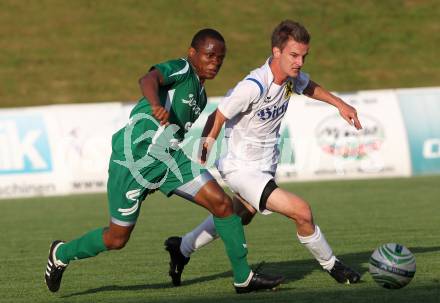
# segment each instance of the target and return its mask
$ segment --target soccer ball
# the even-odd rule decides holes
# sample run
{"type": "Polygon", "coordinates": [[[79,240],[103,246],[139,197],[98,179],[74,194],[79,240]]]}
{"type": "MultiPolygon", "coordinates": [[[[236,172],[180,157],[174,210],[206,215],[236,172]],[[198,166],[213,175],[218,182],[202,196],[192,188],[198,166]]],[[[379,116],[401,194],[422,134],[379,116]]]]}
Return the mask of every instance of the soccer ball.
{"type": "Polygon", "coordinates": [[[415,275],[416,269],[416,263],[414,255],[404,246],[394,243],[388,243],[376,248],[369,260],[369,271],[375,281],[381,286],[388,289],[398,289],[407,285],[415,275]]]}

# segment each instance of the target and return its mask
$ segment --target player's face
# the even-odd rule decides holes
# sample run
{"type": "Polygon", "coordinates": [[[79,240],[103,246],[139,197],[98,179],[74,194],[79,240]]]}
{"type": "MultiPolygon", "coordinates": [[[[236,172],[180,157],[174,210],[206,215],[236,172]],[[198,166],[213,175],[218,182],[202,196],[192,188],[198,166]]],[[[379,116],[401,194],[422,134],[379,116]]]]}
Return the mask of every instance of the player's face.
{"type": "Polygon", "coordinates": [[[307,55],[309,50],[309,44],[300,43],[290,38],[282,50],[274,46],[273,53],[274,57],[279,59],[280,68],[283,73],[287,76],[294,77],[294,78],[298,76],[301,69],[304,64],[307,55]]]}
{"type": "Polygon", "coordinates": [[[221,67],[226,54],[226,48],[225,43],[215,39],[210,38],[206,38],[204,42],[203,41],[197,49],[190,47],[188,56],[200,79],[202,82],[206,79],[211,79],[215,78],[221,67]]]}

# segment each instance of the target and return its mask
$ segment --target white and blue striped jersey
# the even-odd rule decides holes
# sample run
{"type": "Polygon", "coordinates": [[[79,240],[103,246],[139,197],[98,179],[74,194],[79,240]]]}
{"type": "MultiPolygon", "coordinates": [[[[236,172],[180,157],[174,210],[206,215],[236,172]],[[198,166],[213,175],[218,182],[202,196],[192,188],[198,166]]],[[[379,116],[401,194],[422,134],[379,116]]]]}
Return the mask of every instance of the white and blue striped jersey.
{"type": "Polygon", "coordinates": [[[278,85],[273,82],[274,78],[269,65],[271,60],[271,56],[263,66],[252,71],[224,98],[220,101],[218,109],[228,120],[225,126],[225,138],[227,142],[227,153],[216,163],[220,172],[227,173],[245,167],[252,167],[259,170],[275,172],[279,157],[278,143],[281,121],[287,109],[292,93],[302,94],[309,82],[309,76],[301,71],[297,78],[288,78],[283,84],[278,85]]]}

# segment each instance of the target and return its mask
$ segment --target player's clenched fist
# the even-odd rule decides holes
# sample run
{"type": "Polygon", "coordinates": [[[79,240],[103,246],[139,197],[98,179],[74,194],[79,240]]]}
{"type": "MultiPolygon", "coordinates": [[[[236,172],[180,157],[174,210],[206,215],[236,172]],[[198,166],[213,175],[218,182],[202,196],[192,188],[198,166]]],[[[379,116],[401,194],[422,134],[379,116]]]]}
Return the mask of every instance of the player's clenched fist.
{"type": "Polygon", "coordinates": [[[215,143],[215,139],[208,137],[204,138],[201,138],[200,146],[199,151],[200,152],[199,157],[199,161],[201,164],[205,164],[209,156],[209,154],[212,148],[215,143]]]}
{"type": "Polygon", "coordinates": [[[159,120],[161,125],[168,125],[169,113],[164,107],[160,105],[155,105],[157,106],[152,106],[152,113],[154,117],[158,120],[159,120]]]}

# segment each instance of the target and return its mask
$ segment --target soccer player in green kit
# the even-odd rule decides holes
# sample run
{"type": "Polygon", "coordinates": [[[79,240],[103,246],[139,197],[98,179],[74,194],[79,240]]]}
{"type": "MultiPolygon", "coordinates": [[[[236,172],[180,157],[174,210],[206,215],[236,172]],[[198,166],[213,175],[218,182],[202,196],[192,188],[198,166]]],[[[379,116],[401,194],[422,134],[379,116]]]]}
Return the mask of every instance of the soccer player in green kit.
{"type": "Polygon", "coordinates": [[[213,214],[216,228],[223,241],[233,269],[234,284],[237,294],[263,289],[271,289],[282,283],[282,277],[266,275],[252,272],[247,262],[247,251],[243,228],[240,218],[234,214],[231,201],[208,171],[190,160],[179,147],[185,133],[197,118],[206,105],[207,100],[204,84],[205,80],[215,78],[221,67],[226,53],[225,41],[220,33],[212,29],[203,29],[196,33],[191,43],[187,57],[154,65],[150,70],[139,82],[143,96],[130,114],[130,120],[126,126],[112,136],[112,153],[109,165],[108,194],[110,217],[109,226],[92,230],[78,238],[68,242],[57,240],[51,243],[45,277],[47,286],[52,293],[58,291],[63,273],[69,263],[73,260],[93,257],[104,251],[124,248],[136,223],[142,201],[152,192],[159,190],[167,196],[175,194],[202,206],[213,214]]]}

